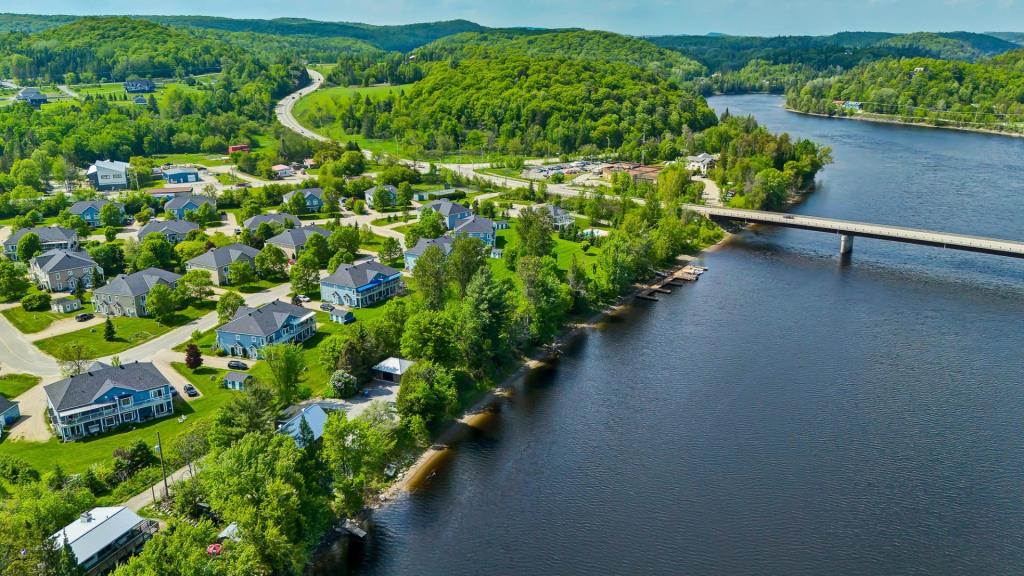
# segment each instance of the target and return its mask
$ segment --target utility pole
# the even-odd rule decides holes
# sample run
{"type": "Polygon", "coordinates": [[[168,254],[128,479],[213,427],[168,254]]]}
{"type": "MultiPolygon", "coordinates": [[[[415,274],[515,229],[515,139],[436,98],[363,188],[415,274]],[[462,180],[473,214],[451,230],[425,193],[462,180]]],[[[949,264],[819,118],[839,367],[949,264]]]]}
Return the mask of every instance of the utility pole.
{"type": "Polygon", "coordinates": [[[164,490],[164,497],[165,499],[169,497],[169,490],[166,471],[163,452],[162,445],[159,432],[157,432],[157,448],[160,458],[162,474],[163,478],[164,490]]]}

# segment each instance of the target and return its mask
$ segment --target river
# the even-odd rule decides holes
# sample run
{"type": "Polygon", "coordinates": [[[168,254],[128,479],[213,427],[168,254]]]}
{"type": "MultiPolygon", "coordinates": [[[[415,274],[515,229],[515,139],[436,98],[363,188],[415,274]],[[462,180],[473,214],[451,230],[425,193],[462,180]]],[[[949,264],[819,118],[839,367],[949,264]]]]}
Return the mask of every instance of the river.
{"type": "MultiPolygon", "coordinates": [[[[656,303],[643,303],[577,340],[555,366],[529,376],[491,421],[454,447],[448,460],[422,488],[373,514],[371,537],[349,547],[346,561],[317,574],[400,575],[547,574],[783,575],[1024,574],[1024,261],[857,238],[849,265],[839,264],[837,237],[812,232],[764,228],[746,231],[703,258],[711,272],[656,303]]],[[[1016,239],[1024,238],[1024,139],[801,116],[783,111],[779,96],[730,96],[710,99],[716,110],[755,115],[763,125],[832,146],[835,162],[820,175],[818,190],[794,212],[1016,239]]]]}

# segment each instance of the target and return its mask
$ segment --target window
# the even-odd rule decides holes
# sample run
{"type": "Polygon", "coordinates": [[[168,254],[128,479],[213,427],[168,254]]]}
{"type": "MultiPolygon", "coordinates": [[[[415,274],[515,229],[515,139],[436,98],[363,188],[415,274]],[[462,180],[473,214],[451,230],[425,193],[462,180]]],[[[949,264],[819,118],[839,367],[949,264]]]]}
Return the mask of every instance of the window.
{"type": "Polygon", "coordinates": [[[133,421],[135,420],[135,413],[133,412],[129,412],[122,415],[122,420],[126,422],[133,421]]]}
{"type": "Polygon", "coordinates": [[[165,404],[160,404],[156,405],[155,410],[156,414],[162,414],[166,413],[167,409],[165,404]]]}
{"type": "Polygon", "coordinates": [[[164,395],[164,391],[163,388],[151,391],[151,398],[162,398],[164,395]]]}
{"type": "Polygon", "coordinates": [[[119,405],[122,407],[127,407],[132,405],[132,398],[131,396],[127,396],[119,399],[119,405]]]}

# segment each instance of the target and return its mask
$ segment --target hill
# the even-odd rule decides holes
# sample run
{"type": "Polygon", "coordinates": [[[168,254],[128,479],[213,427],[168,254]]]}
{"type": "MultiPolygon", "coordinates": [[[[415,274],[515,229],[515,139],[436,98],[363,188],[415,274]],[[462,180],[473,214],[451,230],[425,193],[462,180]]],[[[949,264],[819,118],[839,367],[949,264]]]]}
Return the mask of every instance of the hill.
{"type": "Polygon", "coordinates": [[[909,49],[929,57],[944,59],[973,61],[979,58],[1003,53],[1018,48],[1016,44],[989,35],[963,32],[940,33],[920,32],[891,37],[881,41],[876,46],[909,49]]]}
{"type": "Polygon", "coordinates": [[[1010,42],[1020,45],[1024,45],[1024,32],[988,32],[985,34],[1010,42]]]}

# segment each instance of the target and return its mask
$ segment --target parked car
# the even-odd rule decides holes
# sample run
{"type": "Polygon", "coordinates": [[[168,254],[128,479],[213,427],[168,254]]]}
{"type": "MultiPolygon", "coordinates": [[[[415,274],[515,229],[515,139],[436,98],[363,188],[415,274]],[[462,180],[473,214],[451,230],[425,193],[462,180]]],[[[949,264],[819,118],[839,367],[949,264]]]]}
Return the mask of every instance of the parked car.
{"type": "Polygon", "coordinates": [[[94,318],[94,314],[90,313],[80,313],[75,316],[75,320],[79,322],[84,322],[90,320],[94,318]]]}
{"type": "Polygon", "coordinates": [[[330,312],[334,310],[334,306],[332,304],[328,303],[324,302],[326,303],[321,303],[319,307],[320,307],[321,310],[326,312],[330,312]]]}
{"type": "Polygon", "coordinates": [[[185,384],[184,389],[185,393],[190,397],[195,397],[199,395],[198,390],[191,384],[185,384]]]}
{"type": "Polygon", "coordinates": [[[306,303],[310,302],[310,298],[307,296],[303,294],[297,294],[296,297],[300,302],[306,303]]]}
{"type": "Polygon", "coordinates": [[[251,185],[247,182],[239,182],[235,184],[235,188],[247,188],[251,185]]]}
{"type": "Polygon", "coordinates": [[[291,299],[291,304],[297,306],[302,306],[302,301],[297,297],[299,296],[293,296],[291,299]]]}
{"type": "Polygon", "coordinates": [[[235,370],[248,370],[249,366],[245,363],[237,360],[232,360],[227,363],[228,368],[235,370]]]}

